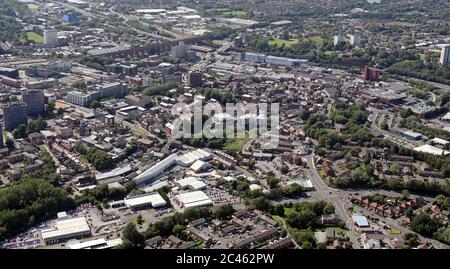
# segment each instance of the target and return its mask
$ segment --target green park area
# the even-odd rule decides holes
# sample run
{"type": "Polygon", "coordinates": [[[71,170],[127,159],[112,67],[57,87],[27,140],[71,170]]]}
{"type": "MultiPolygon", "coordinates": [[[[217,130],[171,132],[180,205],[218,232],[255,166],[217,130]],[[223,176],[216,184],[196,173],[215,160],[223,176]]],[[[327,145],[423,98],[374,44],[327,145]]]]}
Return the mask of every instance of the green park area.
{"type": "Polygon", "coordinates": [[[276,46],[280,47],[284,45],[284,47],[292,47],[294,45],[299,43],[298,39],[292,39],[288,40],[282,39],[272,39],[268,41],[269,46],[276,46]]]}
{"type": "Polygon", "coordinates": [[[28,32],[27,35],[27,39],[31,41],[34,41],[35,43],[42,44],[44,42],[43,37],[38,34],[37,34],[33,32],[28,32]]]}
{"type": "Polygon", "coordinates": [[[227,140],[224,146],[224,149],[229,152],[241,152],[245,144],[249,139],[250,138],[233,138],[235,139],[231,139],[227,140]]]}

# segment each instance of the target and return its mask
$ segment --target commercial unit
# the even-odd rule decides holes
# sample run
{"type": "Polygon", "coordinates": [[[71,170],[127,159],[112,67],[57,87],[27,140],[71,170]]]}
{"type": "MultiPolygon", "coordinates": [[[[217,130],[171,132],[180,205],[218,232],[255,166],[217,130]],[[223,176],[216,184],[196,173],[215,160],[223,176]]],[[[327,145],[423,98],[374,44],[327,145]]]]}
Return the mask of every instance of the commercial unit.
{"type": "Polygon", "coordinates": [[[265,62],[271,64],[287,66],[300,66],[305,65],[309,62],[307,60],[301,59],[296,59],[281,57],[272,56],[268,56],[265,58],[265,62]]]}
{"type": "Polygon", "coordinates": [[[124,74],[129,76],[133,76],[137,75],[138,71],[138,67],[136,64],[116,63],[115,63],[108,66],[107,67],[107,71],[110,72],[120,74],[124,74]]]}
{"type": "Polygon", "coordinates": [[[57,61],[59,62],[54,62],[46,64],[39,64],[35,65],[25,68],[25,74],[30,77],[34,77],[47,78],[55,76],[61,73],[62,72],[66,72],[66,73],[71,71],[72,66],[70,62],[62,61],[57,61]]]}
{"type": "Polygon", "coordinates": [[[166,206],[166,202],[160,194],[156,192],[152,192],[154,193],[148,193],[125,198],[124,201],[125,205],[130,208],[130,209],[135,210],[152,207],[154,208],[159,207],[166,206]]]}
{"type": "Polygon", "coordinates": [[[109,249],[122,244],[123,240],[120,238],[113,239],[109,240],[107,240],[104,238],[99,238],[101,239],[97,239],[84,242],[75,243],[68,245],[68,248],[71,249],[109,249]]]}
{"type": "Polygon", "coordinates": [[[356,226],[361,228],[368,227],[370,226],[368,221],[366,217],[361,215],[352,215],[352,219],[354,223],[356,226]]]}
{"type": "Polygon", "coordinates": [[[25,124],[27,121],[27,106],[25,103],[21,102],[16,102],[12,103],[8,103],[3,105],[3,111],[5,128],[6,130],[11,131],[18,127],[21,124],[25,124]]]}
{"type": "Polygon", "coordinates": [[[139,118],[145,110],[145,109],[140,107],[134,106],[129,106],[120,109],[117,111],[115,117],[116,115],[117,122],[120,122],[124,120],[131,120],[139,118]]]}
{"type": "Polygon", "coordinates": [[[251,53],[243,53],[241,57],[242,60],[252,62],[261,63],[265,62],[265,57],[267,56],[263,54],[251,53]]]}
{"type": "Polygon", "coordinates": [[[202,190],[206,188],[206,184],[195,177],[188,177],[183,179],[182,179],[175,182],[176,185],[181,189],[189,189],[193,191],[202,190]]]}
{"type": "Polygon", "coordinates": [[[423,136],[422,134],[415,132],[407,130],[406,131],[402,131],[401,134],[405,137],[411,140],[421,140],[423,136]]]}
{"type": "Polygon", "coordinates": [[[179,156],[175,153],[170,155],[150,168],[133,179],[134,182],[139,185],[145,183],[149,183],[164,172],[170,168],[175,165],[180,165],[185,167],[190,166],[199,160],[206,161],[212,159],[212,154],[202,149],[197,149],[184,154],[179,156]]]}
{"type": "Polygon", "coordinates": [[[54,228],[42,230],[41,233],[42,238],[47,245],[69,240],[76,238],[81,238],[91,236],[91,231],[89,225],[84,217],[77,217],[79,218],[74,218],[59,220],[58,219],[54,228]]]}
{"type": "Polygon", "coordinates": [[[450,152],[428,144],[427,144],[414,148],[415,151],[420,152],[427,153],[435,155],[444,156],[446,156],[450,154],[450,152]]]}
{"type": "Polygon", "coordinates": [[[304,59],[295,59],[283,57],[271,56],[269,55],[267,56],[263,54],[249,53],[244,53],[240,56],[242,61],[246,61],[258,63],[265,63],[277,65],[290,66],[300,66],[308,64],[308,61],[304,59]]]}
{"type": "Polygon", "coordinates": [[[65,98],[65,101],[77,105],[86,107],[90,105],[92,101],[111,97],[122,98],[128,93],[128,89],[126,85],[121,82],[116,82],[114,83],[107,83],[96,86],[91,88],[89,92],[85,93],[78,91],[73,91],[69,92],[65,98]]]}
{"type": "Polygon", "coordinates": [[[208,206],[213,204],[212,200],[202,191],[194,191],[192,192],[184,193],[176,195],[175,198],[180,204],[181,208],[191,208],[195,207],[208,206]]]}
{"type": "Polygon", "coordinates": [[[22,94],[22,98],[23,102],[27,105],[27,114],[30,116],[38,115],[44,113],[45,109],[45,97],[43,91],[35,90],[28,90],[22,94]]]}
{"type": "Polygon", "coordinates": [[[150,168],[133,179],[134,182],[138,185],[152,181],[154,179],[165,171],[166,171],[174,165],[176,164],[177,156],[175,153],[170,155],[150,168]]]}

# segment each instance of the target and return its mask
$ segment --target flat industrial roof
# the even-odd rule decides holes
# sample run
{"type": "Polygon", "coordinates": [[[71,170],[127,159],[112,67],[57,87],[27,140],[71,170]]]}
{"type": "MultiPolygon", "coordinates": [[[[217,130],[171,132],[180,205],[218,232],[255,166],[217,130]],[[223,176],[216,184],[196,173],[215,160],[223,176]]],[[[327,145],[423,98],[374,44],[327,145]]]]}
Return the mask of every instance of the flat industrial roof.
{"type": "Polygon", "coordinates": [[[368,221],[366,217],[361,215],[353,215],[352,218],[355,223],[360,227],[368,227],[369,225],[368,221]]]}
{"type": "Polygon", "coordinates": [[[436,147],[428,144],[427,144],[414,148],[415,151],[432,154],[437,155],[446,155],[450,154],[450,152],[436,147]]]}
{"type": "Polygon", "coordinates": [[[90,233],[90,228],[85,218],[83,217],[77,217],[79,218],[74,218],[62,220],[59,220],[56,222],[55,229],[50,230],[42,231],[42,238],[45,240],[57,239],[57,238],[69,236],[82,233],[90,233]]]}
{"type": "Polygon", "coordinates": [[[179,201],[187,208],[199,206],[210,205],[212,205],[212,200],[202,191],[191,191],[193,192],[184,193],[177,195],[176,198],[179,201]]]}
{"type": "Polygon", "coordinates": [[[155,192],[153,193],[149,193],[132,197],[126,198],[124,199],[125,203],[125,205],[129,207],[142,206],[149,204],[153,205],[151,206],[153,207],[157,207],[164,206],[167,204],[160,194],[159,194],[155,192]]]}

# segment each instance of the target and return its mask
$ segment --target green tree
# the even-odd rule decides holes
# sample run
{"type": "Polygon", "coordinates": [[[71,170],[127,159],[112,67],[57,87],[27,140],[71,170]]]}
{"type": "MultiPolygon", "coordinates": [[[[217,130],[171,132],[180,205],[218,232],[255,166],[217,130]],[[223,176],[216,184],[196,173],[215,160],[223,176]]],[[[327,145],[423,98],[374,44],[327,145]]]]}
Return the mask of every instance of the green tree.
{"type": "Polygon", "coordinates": [[[144,247],[144,239],[143,235],[138,232],[135,225],[131,223],[129,223],[125,228],[122,235],[124,243],[124,245],[128,248],[139,249],[144,247]]]}
{"type": "Polygon", "coordinates": [[[330,203],[326,203],[328,204],[324,207],[323,212],[325,214],[333,214],[335,211],[335,207],[330,203]]]}
{"type": "Polygon", "coordinates": [[[274,188],[278,185],[279,181],[274,175],[270,175],[266,177],[267,184],[268,184],[270,188],[274,188]]]}
{"type": "Polygon", "coordinates": [[[13,132],[13,137],[17,139],[24,138],[26,137],[27,133],[27,126],[24,124],[20,124],[13,132]]]}
{"type": "Polygon", "coordinates": [[[232,215],[235,211],[232,205],[230,204],[225,204],[216,208],[213,212],[214,216],[217,218],[222,220],[227,219],[232,215]]]}
{"type": "Polygon", "coordinates": [[[95,101],[92,101],[90,107],[94,109],[99,108],[101,107],[101,103],[97,100],[93,100],[95,101]]]}

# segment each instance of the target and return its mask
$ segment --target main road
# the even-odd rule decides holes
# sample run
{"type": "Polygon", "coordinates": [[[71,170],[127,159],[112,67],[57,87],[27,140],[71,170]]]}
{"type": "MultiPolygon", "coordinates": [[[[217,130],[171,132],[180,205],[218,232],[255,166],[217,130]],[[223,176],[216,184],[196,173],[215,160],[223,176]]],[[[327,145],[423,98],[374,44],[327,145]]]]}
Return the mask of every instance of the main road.
{"type": "Polygon", "coordinates": [[[306,159],[309,170],[310,178],[316,191],[317,191],[322,199],[330,201],[334,205],[337,215],[339,215],[341,219],[345,221],[350,231],[347,233],[354,248],[359,249],[360,247],[357,239],[356,234],[353,230],[351,222],[351,217],[348,212],[346,207],[347,205],[343,202],[347,200],[346,193],[336,189],[330,187],[324,182],[322,178],[317,171],[314,162],[314,154],[311,154],[307,156],[306,155],[306,159]]]}

